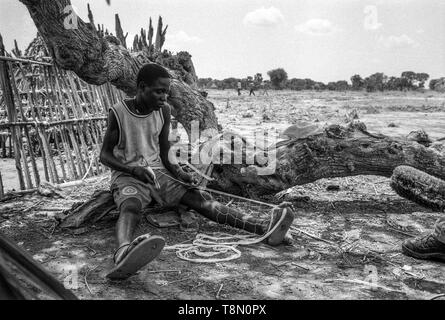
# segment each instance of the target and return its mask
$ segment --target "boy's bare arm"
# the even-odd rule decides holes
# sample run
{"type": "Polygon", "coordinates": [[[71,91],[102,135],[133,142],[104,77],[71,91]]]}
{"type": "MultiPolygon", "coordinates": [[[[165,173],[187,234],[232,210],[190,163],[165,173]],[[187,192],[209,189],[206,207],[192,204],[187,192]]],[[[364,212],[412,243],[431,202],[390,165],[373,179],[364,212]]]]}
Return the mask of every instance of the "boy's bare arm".
{"type": "Polygon", "coordinates": [[[193,177],[189,174],[185,172],[181,169],[179,165],[171,163],[169,159],[170,144],[169,139],[170,128],[171,114],[171,110],[169,105],[167,105],[162,108],[164,119],[164,124],[161,132],[159,137],[160,147],[160,156],[165,168],[174,175],[185,182],[189,183],[193,183],[193,177]]]}
{"type": "Polygon", "coordinates": [[[112,169],[126,173],[134,176],[140,180],[144,182],[148,182],[157,185],[156,180],[153,173],[145,168],[138,166],[139,167],[134,167],[122,164],[114,155],[113,152],[114,147],[118,144],[119,138],[119,127],[114,112],[110,111],[108,118],[108,124],[103,143],[100,156],[100,162],[112,169]]]}

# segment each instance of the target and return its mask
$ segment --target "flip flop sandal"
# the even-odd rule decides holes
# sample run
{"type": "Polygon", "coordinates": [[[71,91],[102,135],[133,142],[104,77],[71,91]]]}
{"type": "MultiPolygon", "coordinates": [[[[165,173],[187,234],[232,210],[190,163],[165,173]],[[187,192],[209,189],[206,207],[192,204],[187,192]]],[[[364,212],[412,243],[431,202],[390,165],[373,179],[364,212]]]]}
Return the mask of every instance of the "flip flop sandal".
{"type": "Polygon", "coordinates": [[[158,256],[162,250],[165,244],[164,238],[157,236],[151,236],[143,240],[139,243],[132,247],[133,242],[144,236],[139,236],[130,243],[122,246],[116,250],[114,258],[119,250],[125,246],[127,246],[121,260],[110,272],[107,276],[110,279],[125,279],[136,273],[140,269],[158,256]]]}
{"type": "Polygon", "coordinates": [[[161,228],[172,227],[180,225],[180,223],[178,215],[175,211],[168,211],[168,212],[156,214],[150,214],[146,215],[146,219],[148,223],[157,228],[161,228]]]}

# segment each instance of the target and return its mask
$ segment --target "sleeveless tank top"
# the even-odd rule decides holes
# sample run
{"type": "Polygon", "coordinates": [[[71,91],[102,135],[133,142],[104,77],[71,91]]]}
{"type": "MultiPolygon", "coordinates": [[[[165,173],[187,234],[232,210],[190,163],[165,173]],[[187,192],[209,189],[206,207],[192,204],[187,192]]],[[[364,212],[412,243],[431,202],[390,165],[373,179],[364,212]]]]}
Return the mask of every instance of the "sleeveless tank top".
{"type": "MultiPolygon", "coordinates": [[[[164,169],[160,156],[159,136],[161,132],[164,123],[164,119],[162,109],[154,111],[147,115],[139,115],[132,112],[123,100],[110,108],[114,112],[119,128],[119,138],[118,143],[113,150],[113,154],[122,164],[130,166],[149,166],[154,169],[164,169]]],[[[123,173],[112,169],[111,182],[123,173]]]]}

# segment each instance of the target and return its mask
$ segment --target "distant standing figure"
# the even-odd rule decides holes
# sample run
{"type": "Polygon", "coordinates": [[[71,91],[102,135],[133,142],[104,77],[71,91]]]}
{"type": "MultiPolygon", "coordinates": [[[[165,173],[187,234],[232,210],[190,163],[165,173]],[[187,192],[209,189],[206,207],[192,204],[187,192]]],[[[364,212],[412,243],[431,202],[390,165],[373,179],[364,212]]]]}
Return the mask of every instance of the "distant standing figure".
{"type": "Polygon", "coordinates": [[[261,94],[269,96],[267,88],[268,84],[267,83],[263,83],[262,85],[263,89],[263,93],[261,94]]]}
{"type": "Polygon", "coordinates": [[[254,93],[255,87],[254,83],[251,83],[249,84],[250,88],[249,96],[251,96],[253,94],[255,97],[255,91],[254,93]]]}
{"type": "Polygon", "coordinates": [[[242,87],[241,85],[241,81],[238,81],[237,86],[238,95],[241,95],[241,91],[242,87]]]}

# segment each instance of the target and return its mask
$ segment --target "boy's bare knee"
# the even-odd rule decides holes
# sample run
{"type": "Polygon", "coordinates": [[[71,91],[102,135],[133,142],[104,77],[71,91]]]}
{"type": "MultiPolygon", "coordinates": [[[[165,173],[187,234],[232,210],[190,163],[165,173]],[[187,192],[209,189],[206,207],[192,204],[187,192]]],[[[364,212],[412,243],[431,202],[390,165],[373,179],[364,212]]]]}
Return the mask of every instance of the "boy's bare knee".
{"type": "Polygon", "coordinates": [[[121,213],[126,212],[135,214],[139,214],[140,213],[142,208],[142,204],[140,200],[136,198],[130,198],[126,200],[121,204],[120,211],[121,213]]]}

